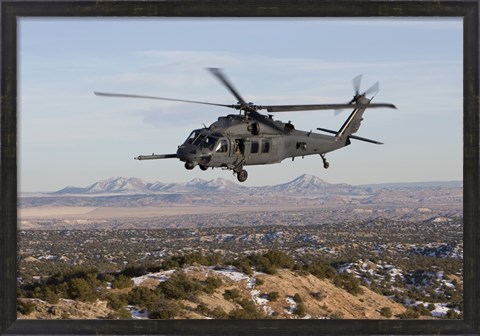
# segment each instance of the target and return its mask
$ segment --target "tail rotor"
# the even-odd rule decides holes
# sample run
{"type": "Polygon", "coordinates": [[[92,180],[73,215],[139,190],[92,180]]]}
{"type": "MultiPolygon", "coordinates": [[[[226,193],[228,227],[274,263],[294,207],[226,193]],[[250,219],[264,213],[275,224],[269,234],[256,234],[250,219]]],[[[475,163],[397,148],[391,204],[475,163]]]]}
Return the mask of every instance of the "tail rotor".
{"type": "MultiPolygon", "coordinates": [[[[376,82],[370,87],[362,93],[360,93],[360,89],[363,75],[361,74],[352,79],[352,83],[354,90],[354,95],[352,99],[347,103],[350,104],[354,107],[354,104],[358,102],[358,101],[361,97],[365,98],[368,95],[372,95],[372,98],[368,99],[371,100],[379,91],[379,81],[376,82]]],[[[344,109],[339,109],[335,110],[335,116],[339,115],[343,110],[344,109]]]]}

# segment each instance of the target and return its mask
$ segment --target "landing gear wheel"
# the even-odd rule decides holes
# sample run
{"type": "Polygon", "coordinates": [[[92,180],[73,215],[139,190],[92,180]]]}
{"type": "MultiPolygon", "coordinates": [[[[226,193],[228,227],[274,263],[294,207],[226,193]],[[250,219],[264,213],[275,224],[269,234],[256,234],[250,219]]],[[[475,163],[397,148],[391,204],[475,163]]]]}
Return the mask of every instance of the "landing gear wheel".
{"type": "Polygon", "coordinates": [[[324,168],[327,169],[329,168],[329,163],[327,161],[325,157],[325,154],[320,154],[321,157],[323,162],[324,168]]]}
{"type": "Polygon", "coordinates": [[[185,168],[188,170],[192,170],[195,166],[196,165],[192,162],[191,161],[187,161],[185,164],[185,168]]]}
{"type": "Polygon", "coordinates": [[[199,165],[199,168],[203,171],[205,171],[209,168],[203,165],[199,165]]]}
{"type": "Polygon", "coordinates": [[[243,182],[247,180],[248,176],[248,172],[246,170],[242,170],[237,173],[237,178],[239,182],[243,182]]]}

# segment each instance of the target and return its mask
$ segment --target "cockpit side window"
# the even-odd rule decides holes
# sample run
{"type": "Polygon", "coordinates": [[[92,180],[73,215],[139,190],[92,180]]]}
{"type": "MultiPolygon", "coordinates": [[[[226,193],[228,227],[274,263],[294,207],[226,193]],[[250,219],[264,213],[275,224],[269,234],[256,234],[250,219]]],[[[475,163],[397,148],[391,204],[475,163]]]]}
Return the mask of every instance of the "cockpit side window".
{"type": "Polygon", "coordinates": [[[213,150],[218,140],[218,138],[210,136],[206,137],[204,142],[203,147],[207,148],[211,150],[213,150]]]}
{"type": "Polygon", "coordinates": [[[199,134],[194,140],[192,143],[195,145],[197,145],[201,143],[205,138],[205,135],[199,134]]]}

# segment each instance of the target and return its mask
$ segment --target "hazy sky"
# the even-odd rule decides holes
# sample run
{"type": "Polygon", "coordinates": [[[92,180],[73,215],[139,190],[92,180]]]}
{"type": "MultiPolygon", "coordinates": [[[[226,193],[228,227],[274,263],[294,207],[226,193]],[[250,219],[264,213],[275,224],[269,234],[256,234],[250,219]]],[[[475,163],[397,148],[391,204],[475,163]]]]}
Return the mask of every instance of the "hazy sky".
{"type": "MultiPolygon", "coordinates": [[[[39,19],[23,18],[19,25],[19,186],[21,191],[55,191],[67,185],[85,186],[99,180],[115,176],[136,177],[152,182],[185,182],[197,177],[208,180],[219,177],[237,181],[230,170],[187,171],[177,159],[144,161],[132,160],[138,154],[174,153],[192,130],[215,122],[218,116],[236,112],[219,107],[133,99],[96,97],[93,91],[139,94],[230,104],[236,102],[234,97],[206,71],[206,67],[221,67],[245,99],[258,104],[347,103],[353,95],[352,78],[363,73],[363,90],[379,79],[381,88],[374,101],[394,103],[399,109],[374,109],[366,111],[362,125],[357,135],[381,141],[384,146],[355,141],[345,148],[326,155],[331,167],[326,171],[318,155],[272,165],[245,167],[249,173],[248,186],[284,183],[304,173],[315,175],[328,182],[358,184],[462,179],[462,19],[429,20],[373,19],[227,19],[39,19]]],[[[339,129],[350,111],[335,116],[333,111],[311,111],[302,113],[276,113],[273,118],[292,122],[297,129],[313,130],[317,127],[339,129]]]]}

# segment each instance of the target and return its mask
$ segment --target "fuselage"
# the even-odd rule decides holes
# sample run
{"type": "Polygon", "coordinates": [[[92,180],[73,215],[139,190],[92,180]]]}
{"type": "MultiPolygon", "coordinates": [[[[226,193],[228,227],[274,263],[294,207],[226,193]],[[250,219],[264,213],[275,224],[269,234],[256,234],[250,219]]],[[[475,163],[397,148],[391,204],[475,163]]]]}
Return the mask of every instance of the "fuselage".
{"type": "Polygon", "coordinates": [[[229,115],[221,118],[207,128],[194,130],[182,145],[178,146],[177,156],[180,160],[204,167],[224,167],[232,169],[238,166],[277,163],[287,158],[292,158],[315,154],[324,154],[346,145],[347,141],[332,136],[310,132],[295,130],[293,124],[270,120],[267,124],[239,115],[229,115]],[[280,133],[279,129],[284,130],[280,133]]]}

